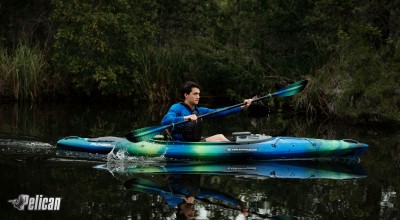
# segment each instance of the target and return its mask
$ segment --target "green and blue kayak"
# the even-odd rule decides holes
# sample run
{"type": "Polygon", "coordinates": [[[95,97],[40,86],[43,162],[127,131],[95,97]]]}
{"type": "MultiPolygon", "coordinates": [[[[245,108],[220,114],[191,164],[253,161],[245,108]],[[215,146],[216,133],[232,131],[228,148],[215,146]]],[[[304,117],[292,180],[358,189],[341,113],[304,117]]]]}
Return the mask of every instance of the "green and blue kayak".
{"type": "Polygon", "coordinates": [[[273,137],[264,135],[242,132],[233,136],[233,140],[229,142],[188,142],[164,140],[157,137],[148,140],[135,143],[131,142],[124,138],[114,137],[87,138],[75,137],[69,137],[61,139],[57,143],[57,147],[62,149],[82,151],[96,153],[107,153],[118,150],[124,150],[129,156],[150,157],[164,157],[168,159],[203,160],[233,161],[242,160],[266,160],[299,159],[334,158],[354,159],[358,159],[367,149],[369,145],[353,140],[346,139],[342,140],[329,140],[309,138],[289,137],[273,137]]]}

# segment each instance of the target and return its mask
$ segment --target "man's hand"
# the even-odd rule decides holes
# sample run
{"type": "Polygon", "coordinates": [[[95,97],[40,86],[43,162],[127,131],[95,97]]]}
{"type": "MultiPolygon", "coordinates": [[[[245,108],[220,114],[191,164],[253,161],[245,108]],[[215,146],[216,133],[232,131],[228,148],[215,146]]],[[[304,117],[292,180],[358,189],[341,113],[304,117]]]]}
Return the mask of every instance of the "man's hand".
{"type": "Polygon", "coordinates": [[[251,104],[253,100],[254,99],[247,99],[243,102],[247,103],[243,106],[242,105],[242,109],[247,109],[251,104]]]}
{"type": "Polygon", "coordinates": [[[197,121],[197,115],[193,114],[192,115],[186,116],[184,118],[185,121],[197,121]]]}
{"type": "Polygon", "coordinates": [[[192,205],[195,199],[193,196],[187,196],[189,197],[183,196],[180,197],[185,200],[186,203],[191,203],[192,205]]]}

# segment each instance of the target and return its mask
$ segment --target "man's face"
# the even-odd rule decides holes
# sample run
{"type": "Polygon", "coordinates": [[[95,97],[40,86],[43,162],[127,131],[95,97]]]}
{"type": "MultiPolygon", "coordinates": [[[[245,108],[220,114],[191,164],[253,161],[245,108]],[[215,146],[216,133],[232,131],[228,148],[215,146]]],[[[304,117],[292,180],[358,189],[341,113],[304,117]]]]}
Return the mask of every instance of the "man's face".
{"type": "Polygon", "coordinates": [[[185,93],[184,96],[185,94],[185,102],[186,102],[191,105],[198,105],[200,97],[200,90],[197,88],[193,87],[190,93],[188,94],[185,93]]]}

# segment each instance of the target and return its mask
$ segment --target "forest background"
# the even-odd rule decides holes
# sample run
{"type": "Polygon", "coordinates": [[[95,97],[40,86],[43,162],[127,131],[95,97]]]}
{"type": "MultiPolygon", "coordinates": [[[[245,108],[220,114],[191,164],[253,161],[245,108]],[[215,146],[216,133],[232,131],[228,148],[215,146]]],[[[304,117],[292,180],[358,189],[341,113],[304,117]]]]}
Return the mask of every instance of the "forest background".
{"type": "Polygon", "coordinates": [[[351,118],[361,122],[400,123],[400,1],[356,0],[146,0],[38,0],[34,1],[24,0],[5,1],[0,0],[0,101],[37,102],[60,100],[124,100],[142,102],[169,102],[178,100],[180,84],[188,79],[201,83],[203,96],[237,101],[256,94],[263,95],[276,91],[286,85],[307,78],[310,83],[304,92],[293,97],[282,99],[281,104],[311,115],[321,115],[338,118],[351,118]]]}

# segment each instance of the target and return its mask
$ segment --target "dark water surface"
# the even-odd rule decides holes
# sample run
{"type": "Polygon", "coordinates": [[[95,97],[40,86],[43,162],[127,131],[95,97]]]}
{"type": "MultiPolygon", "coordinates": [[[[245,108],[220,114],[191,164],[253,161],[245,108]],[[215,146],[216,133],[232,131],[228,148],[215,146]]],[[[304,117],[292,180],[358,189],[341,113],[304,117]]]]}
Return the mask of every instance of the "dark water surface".
{"type": "Polygon", "coordinates": [[[179,214],[177,207],[182,201],[181,196],[191,192],[197,196],[193,206],[185,205],[183,210],[195,209],[196,219],[234,219],[243,217],[239,208],[248,208],[248,219],[262,219],[268,217],[283,219],[400,219],[400,134],[396,128],[387,127],[346,125],[342,122],[304,118],[288,114],[276,114],[261,118],[253,118],[246,113],[206,122],[204,134],[209,135],[217,133],[228,135],[235,131],[248,131],[265,134],[332,139],[353,139],[369,144],[369,149],[362,157],[360,163],[321,161],[280,163],[196,164],[172,164],[158,159],[132,158],[121,161],[102,155],[95,155],[57,150],[55,146],[57,140],[66,136],[96,137],[103,136],[122,136],[130,129],[158,125],[168,106],[105,104],[90,104],[86,105],[60,104],[30,105],[0,104],[0,219],[176,219],[179,214]],[[168,172],[174,169],[187,169],[188,165],[195,173],[168,172]],[[21,207],[25,200],[24,210],[19,210],[13,206],[21,207]],[[231,172],[219,173],[221,167],[231,172]],[[149,170],[158,174],[149,174],[149,170]]]}

